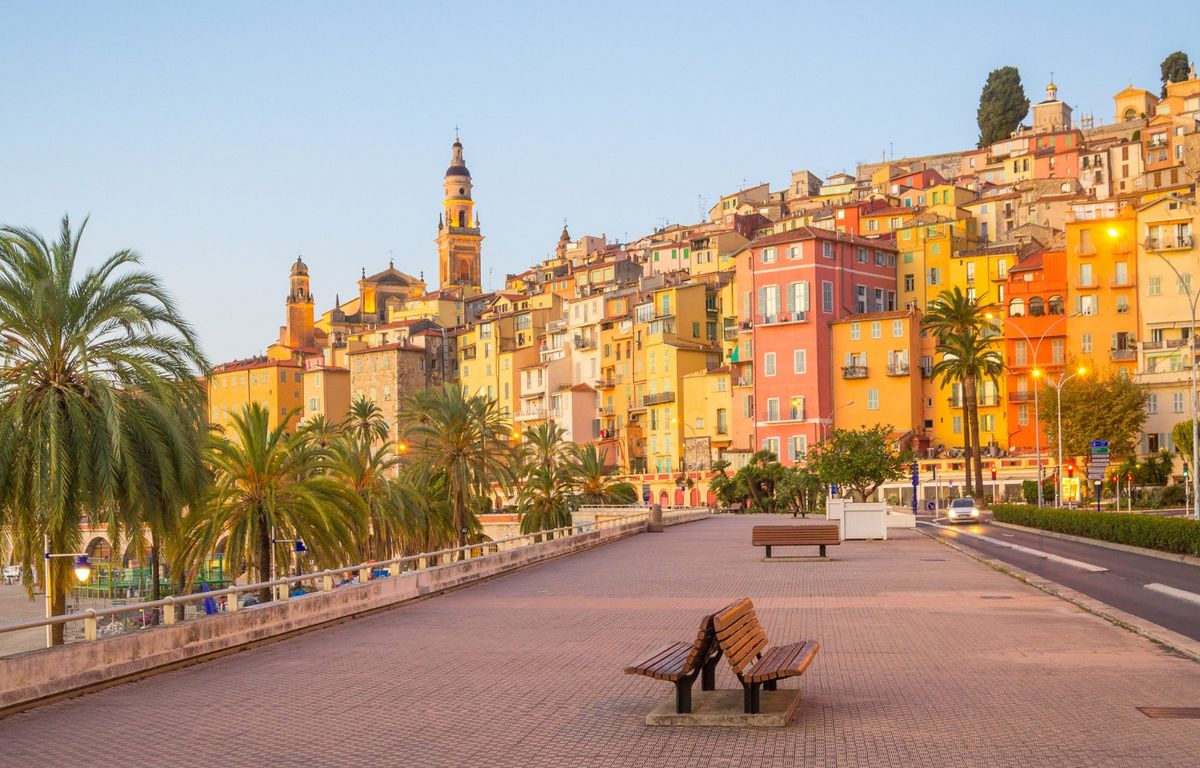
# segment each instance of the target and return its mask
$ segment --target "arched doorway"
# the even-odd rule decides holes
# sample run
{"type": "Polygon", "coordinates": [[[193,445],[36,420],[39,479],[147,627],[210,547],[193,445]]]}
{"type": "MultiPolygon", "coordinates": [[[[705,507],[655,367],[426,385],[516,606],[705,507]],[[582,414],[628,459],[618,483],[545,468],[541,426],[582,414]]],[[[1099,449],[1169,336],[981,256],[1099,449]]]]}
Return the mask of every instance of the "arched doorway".
{"type": "Polygon", "coordinates": [[[684,493],[682,489],[676,489],[674,496],[674,506],[683,506],[684,502],[684,493]]]}
{"type": "Polygon", "coordinates": [[[662,506],[668,506],[669,500],[669,494],[665,489],[660,492],[659,499],[659,504],[662,506]]]}
{"type": "Polygon", "coordinates": [[[699,488],[693,487],[690,492],[689,506],[696,507],[700,505],[700,493],[699,488]]]}
{"type": "Polygon", "coordinates": [[[715,492],[711,490],[709,490],[706,495],[706,502],[709,507],[715,507],[717,504],[717,498],[715,492]]]}

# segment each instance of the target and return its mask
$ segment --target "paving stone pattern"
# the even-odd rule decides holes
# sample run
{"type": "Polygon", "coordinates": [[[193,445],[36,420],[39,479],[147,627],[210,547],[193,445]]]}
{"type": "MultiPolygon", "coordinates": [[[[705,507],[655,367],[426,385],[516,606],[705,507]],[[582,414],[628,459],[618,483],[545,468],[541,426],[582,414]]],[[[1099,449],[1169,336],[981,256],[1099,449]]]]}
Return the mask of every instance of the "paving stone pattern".
{"type": "MultiPolygon", "coordinates": [[[[0,720],[0,767],[96,764],[198,766],[693,766],[1195,766],[1200,763],[1200,720],[1149,720],[1136,706],[1200,706],[1200,666],[909,531],[888,542],[850,542],[830,550],[832,562],[766,562],[748,544],[754,517],[722,517],[644,534],[444,595],[232,656],[0,720]],[[773,641],[816,639],[824,646],[806,676],[781,687],[799,687],[805,697],[793,726],[782,729],[669,728],[644,726],[645,714],[670,694],[670,685],[622,674],[623,665],[668,640],[692,638],[699,615],[743,596],[753,597],[773,641]]],[[[737,685],[727,668],[719,670],[718,686],[737,685]]]]}

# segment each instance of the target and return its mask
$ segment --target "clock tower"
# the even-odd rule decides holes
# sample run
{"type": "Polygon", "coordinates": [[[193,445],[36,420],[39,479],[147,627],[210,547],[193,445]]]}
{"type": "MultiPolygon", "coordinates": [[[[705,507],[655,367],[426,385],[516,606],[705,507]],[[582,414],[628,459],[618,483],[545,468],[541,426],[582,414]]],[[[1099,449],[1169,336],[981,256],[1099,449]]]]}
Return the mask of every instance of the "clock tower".
{"type": "Polygon", "coordinates": [[[439,258],[440,288],[462,287],[464,297],[482,293],[481,270],[481,247],[482,237],[472,198],[472,180],[464,161],[462,144],[457,136],[452,148],[451,162],[444,178],[444,191],[443,210],[439,217],[437,243],[439,258]]]}

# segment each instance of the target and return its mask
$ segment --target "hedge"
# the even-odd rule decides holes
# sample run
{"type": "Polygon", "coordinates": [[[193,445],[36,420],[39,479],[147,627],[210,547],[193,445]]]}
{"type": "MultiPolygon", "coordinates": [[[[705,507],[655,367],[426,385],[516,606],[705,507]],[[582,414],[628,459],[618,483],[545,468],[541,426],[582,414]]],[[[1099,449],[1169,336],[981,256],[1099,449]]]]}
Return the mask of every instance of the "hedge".
{"type": "Polygon", "coordinates": [[[1151,515],[1042,508],[1032,505],[1002,504],[992,507],[994,520],[1039,529],[1185,555],[1200,555],[1200,521],[1181,518],[1168,518],[1151,515]]]}

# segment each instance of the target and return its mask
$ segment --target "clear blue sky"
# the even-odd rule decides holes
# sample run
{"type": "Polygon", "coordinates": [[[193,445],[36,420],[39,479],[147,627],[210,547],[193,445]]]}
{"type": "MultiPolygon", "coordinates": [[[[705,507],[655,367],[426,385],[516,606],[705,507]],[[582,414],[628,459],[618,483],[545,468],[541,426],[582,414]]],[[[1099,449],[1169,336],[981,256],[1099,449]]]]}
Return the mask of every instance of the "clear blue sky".
{"type": "Polygon", "coordinates": [[[497,283],[551,251],[565,217],[574,236],[603,233],[622,240],[667,222],[696,221],[700,205],[747,182],[784,183],[791,169],[809,168],[822,176],[880,156],[892,143],[896,156],[967,147],[976,141],[975,107],[987,71],[1006,64],[1019,66],[1030,99],[1039,101],[1050,71],[1070,105],[1111,121],[1111,95],[1129,82],[1157,90],[1160,60],[1194,40],[1200,5],[1177,2],[1166,15],[1140,12],[1127,3],[965,3],[954,6],[860,2],[656,3],[630,3],[329,3],[5,3],[0,8],[5,115],[0,122],[0,222],[53,231],[61,214],[92,217],[84,247],[93,260],[124,246],[136,248],[169,285],[216,361],[257,353],[275,338],[282,317],[288,267],[299,252],[310,265],[319,310],[352,293],[361,266],[376,272],[393,251],[397,267],[436,282],[435,230],[445,167],[458,122],[484,231],[484,275],[497,283]]]}

